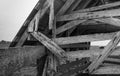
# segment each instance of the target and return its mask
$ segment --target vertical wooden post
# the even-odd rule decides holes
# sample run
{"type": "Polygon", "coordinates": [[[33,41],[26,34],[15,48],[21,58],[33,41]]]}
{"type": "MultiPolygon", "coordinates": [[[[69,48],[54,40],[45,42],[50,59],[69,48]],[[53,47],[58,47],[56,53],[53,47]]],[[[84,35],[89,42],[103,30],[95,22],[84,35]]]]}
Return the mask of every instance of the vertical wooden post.
{"type": "Polygon", "coordinates": [[[54,0],[49,0],[50,8],[49,21],[49,29],[52,29],[54,24],[54,0]]]}

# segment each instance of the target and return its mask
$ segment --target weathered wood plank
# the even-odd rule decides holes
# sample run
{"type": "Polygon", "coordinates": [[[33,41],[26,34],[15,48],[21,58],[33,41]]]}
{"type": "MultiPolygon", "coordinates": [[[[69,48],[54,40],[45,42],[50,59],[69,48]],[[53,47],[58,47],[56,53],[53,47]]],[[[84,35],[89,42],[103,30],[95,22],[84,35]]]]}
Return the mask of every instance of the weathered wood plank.
{"type": "MultiPolygon", "coordinates": [[[[65,12],[60,15],[62,15],[66,13],[69,13],[73,11],[79,4],[82,0],[76,0],[76,2],[75,2],[70,6],[69,10],[68,10],[65,12]]],[[[57,31],[56,29],[56,33],[57,35],[57,31]]],[[[64,10],[64,7],[63,8],[64,10]]],[[[59,15],[59,12],[58,13],[59,15]]],[[[72,22],[71,21],[71,23],[72,23],[72,22]]],[[[66,25],[67,25],[67,24],[66,23],[66,25]]],[[[63,26],[63,28],[64,28],[64,27],[63,26]]],[[[59,31],[59,30],[58,29],[58,31],[59,31]]]]}
{"type": "Polygon", "coordinates": [[[75,0],[67,0],[61,9],[58,11],[57,16],[63,15],[73,3],[75,0]]]}
{"type": "Polygon", "coordinates": [[[112,38],[114,37],[112,36],[114,36],[116,32],[113,32],[113,33],[99,34],[86,35],[78,36],[69,37],[57,38],[54,40],[58,45],[70,44],[75,43],[88,42],[95,41],[108,40],[112,38]]]}
{"type": "Polygon", "coordinates": [[[101,18],[103,19],[95,19],[95,21],[97,21],[108,24],[120,27],[120,24],[119,26],[120,22],[120,19],[116,18],[105,18],[107,19],[101,18]]]}
{"type": "Polygon", "coordinates": [[[112,10],[107,10],[94,12],[80,13],[74,13],[60,16],[57,17],[57,21],[67,21],[69,20],[82,19],[80,20],[85,19],[89,19],[102,18],[108,18],[116,16],[120,16],[120,9],[114,9],[112,10]]]}
{"type": "MultiPolygon", "coordinates": [[[[80,4],[79,7],[79,9],[83,9],[87,7],[88,5],[92,0],[86,0],[85,2],[80,4]]],[[[76,27],[71,28],[73,29],[68,30],[68,36],[74,31],[76,27]]],[[[94,5],[93,4],[93,6],[94,6],[94,5]]]]}
{"type": "Polygon", "coordinates": [[[10,47],[14,47],[19,40],[22,35],[28,26],[28,24],[29,24],[31,20],[38,11],[38,9],[40,5],[39,0],[38,2],[35,6],[32,11],[23,24],[21,28],[12,41],[12,44],[11,42],[10,47]]]}
{"type": "Polygon", "coordinates": [[[112,37],[112,39],[105,48],[102,53],[102,54],[97,57],[89,66],[86,70],[86,71],[90,73],[97,69],[100,64],[112,53],[119,42],[120,40],[120,32],[118,32],[114,37],[113,39],[112,37]]]}
{"type": "MultiPolygon", "coordinates": [[[[86,57],[90,57],[90,58],[92,61],[103,52],[103,49],[91,49],[89,50],[80,50],[76,51],[66,52],[67,55],[69,59],[73,59],[78,58],[80,59],[86,57]]],[[[119,56],[120,54],[120,50],[119,52],[120,48],[119,46],[118,48],[116,48],[112,54],[109,56],[119,56]]],[[[108,59],[107,57],[106,59],[108,59]]],[[[109,60],[110,60],[110,59],[109,58],[109,60]]],[[[119,62],[119,61],[118,60],[118,62],[119,62]]]]}
{"type": "Polygon", "coordinates": [[[75,20],[70,22],[69,22],[64,25],[63,25],[60,27],[56,29],[56,34],[58,34],[70,29],[71,28],[76,26],[86,21],[87,20],[75,20]]]}
{"type": "Polygon", "coordinates": [[[25,31],[20,39],[16,45],[16,47],[21,47],[24,43],[26,39],[27,41],[27,39],[29,35],[27,31],[25,31]]]}
{"type": "Polygon", "coordinates": [[[54,0],[50,0],[49,2],[50,4],[50,8],[49,21],[49,29],[52,29],[54,24],[54,0]]]}
{"type": "Polygon", "coordinates": [[[102,5],[89,8],[77,10],[78,11],[74,11],[71,13],[78,13],[79,12],[80,13],[85,12],[89,12],[99,10],[108,8],[115,7],[120,5],[120,1],[118,2],[117,2],[106,4],[102,5]]]}
{"type": "Polygon", "coordinates": [[[38,33],[36,32],[32,33],[31,33],[38,41],[48,48],[50,52],[51,52],[57,57],[61,59],[64,58],[66,58],[65,51],[61,48],[55,43],[50,39],[41,33],[39,31],[38,33]]]}

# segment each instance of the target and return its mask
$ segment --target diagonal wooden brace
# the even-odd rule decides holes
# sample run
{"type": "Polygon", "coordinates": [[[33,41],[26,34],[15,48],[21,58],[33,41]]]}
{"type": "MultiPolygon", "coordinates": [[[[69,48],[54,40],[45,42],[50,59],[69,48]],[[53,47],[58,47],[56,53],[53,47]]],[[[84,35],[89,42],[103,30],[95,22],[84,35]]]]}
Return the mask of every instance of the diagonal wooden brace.
{"type": "Polygon", "coordinates": [[[31,33],[36,39],[49,49],[50,53],[51,52],[57,57],[61,59],[63,59],[67,57],[67,56],[64,50],[60,47],[54,42],[50,39],[40,32],[35,32],[31,33]]]}
{"type": "Polygon", "coordinates": [[[86,72],[87,72],[91,73],[99,67],[99,65],[101,65],[104,60],[113,52],[120,40],[120,32],[117,32],[115,36],[113,38],[108,44],[103,51],[101,55],[98,56],[98,58],[95,58],[97,59],[93,61],[85,71],[86,72]]]}

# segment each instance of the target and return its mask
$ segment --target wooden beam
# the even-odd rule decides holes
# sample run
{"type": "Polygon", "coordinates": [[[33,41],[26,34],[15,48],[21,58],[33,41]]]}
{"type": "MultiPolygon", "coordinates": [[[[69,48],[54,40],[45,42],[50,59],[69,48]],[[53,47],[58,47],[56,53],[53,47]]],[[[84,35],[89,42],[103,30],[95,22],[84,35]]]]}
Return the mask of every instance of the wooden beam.
{"type": "Polygon", "coordinates": [[[115,7],[120,5],[120,1],[118,2],[110,3],[102,5],[92,7],[84,9],[76,10],[78,11],[74,11],[71,13],[78,13],[89,12],[99,10],[108,8],[115,7]]]}
{"type": "Polygon", "coordinates": [[[67,0],[61,9],[58,11],[57,16],[63,15],[73,3],[75,0],[67,0]]]}
{"type": "MultiPolygon", "coordinates": [[[[79,9],[83,9],[87,7],[88,5],[92,0],[85,0],[87,1],[84,0],[84,3],[82,3],[79,5],[79,9]]],[[[68,36],[77,28],[75,27],[71,28],[73,29],[68,30],[68,36]]]]}
{"type": "Polygon", "coordinates": [[[113,37],[115,38],[112,38],[112,39],[108,44],[103,51],[101,55],[100,55],[90,64],[86,70],[87,72],[91,73],[92,72],[98,68],[100,64],[102,64],[103,61],[113,52],[120,40],[120,32],[116,33],[117,34],[113,37]]]}
{"type": "Polygon", "coordinates": [[[34,35],[32,36],[34,37],[41,43],[48,48],[51,53],[52,53],[57,57],[61,59],[64,58],[66,58],[65,51],[61,48],[55,43],[50,39],[43,34],[39,32],[38,33],[36,32],[30,34],[34,35]]]}
{"type": "Polygon", "coordinates": [[[16,47],[21,47],[24,43],[26,39],[27,41],[27,39],[29,35],[27,31],[25,31],[20,39],[16,45],[16,47]]]}
{"type": "Polygon", "coordinates": [[[120,16],[120,9],[114,9],[112,10],[107,10],[94,12],[80,13],[74,13],[60,16],[57,17],[57,21],[66,21],[78,19],[84,20],[82,19],[89,19],[102,18],[109,18],[113,17],[120,16]]]}
{"type": "MultiPolygon", "coordinates": [[[[73,3],[69,9],[70,10],[68,10],[65,12],[60,15],[62,15],[66,13],[69,13],[73,11],[79,4],[82,0],[78,0],[74,2],[73,3]]],[[[62,8],[64,9],[64,5],[62,8]]],[[[56,29],[56,33],[57,35],[57,31],[56,29]]],[[[59,16],[59,11],[58,14],[59,16]]],[[[68,0],[68,1],[69,1],[70,0],[68,0]]],[[[71,21],[71,23],[72,23],[72,22],[71,21]]],[[[66,23],[66,25],[67,25],[67,24],[66,23]]],[[[63,26],[63,28],[64,28],[64,27],[63,26]]]]}
{"type": "Polygon", "coordinates": [[[120,66],[118,65],[113,65],[111,66],[112,65],[108,66],[101,67],[93,72],[92,74],[96,76],[100,74],[101,75],[113,75],[114,76],[115,75],[116,76],[120,74],[120,66]]]}
{"type": "MultiPolygon", "coordinates": [[[[75,58],[82,59],[80,58],[90,57],[90,58],[92,61],[95,60],[96,57],[100,55],[103,51],[103,49],[98,49],[100,48],[96,49],[84,50],[73,51],[67,52],[66,53],[68,57],[68,59],[77,59],[75,58]]],[[[111,52],[113,53],[109,56],[118,56],[119,58],[120,53],[119,49],[120,51],[120,47],[117,48],[113,51],[115,52],[111,52]]],[[[109,60],[111,59],[105,58],[109,60]]]]}
{"type": "Polygon", "coordinates": [[[70,22],[69,22],[62,26],[56,29],[56,34],[58,34],[70,29],[71,28],[76,26],[86,21],[87,20],[75,20],[70,22]]]}
{"type": "Polygon", "coordinates": [[[116,18],[105,18],[107,19],[101,18],[103,19],[95,19],[95,21],[98,21],[103,23],[112,25],[120,27],[120,19],[116,18]]]}
{"type": "Polygon", "coordinates": [[[76,36],[70,37],[56,38],[54,41],[59,45],[63,45],[68,44],[77,43],[88,42],[97,41],[108,40],[112,38],[114,37],[112,36],[114,36],[116,32],[113,32],[113,33],[99,34],[88,35],[76,36]]]}
{"type": "Polygon", "coordinates": [[[50,8],[49,21],[49,29],[52,29],[54,24],[54,0],[50,0],[49,2],[50,4],[50,8]]]}

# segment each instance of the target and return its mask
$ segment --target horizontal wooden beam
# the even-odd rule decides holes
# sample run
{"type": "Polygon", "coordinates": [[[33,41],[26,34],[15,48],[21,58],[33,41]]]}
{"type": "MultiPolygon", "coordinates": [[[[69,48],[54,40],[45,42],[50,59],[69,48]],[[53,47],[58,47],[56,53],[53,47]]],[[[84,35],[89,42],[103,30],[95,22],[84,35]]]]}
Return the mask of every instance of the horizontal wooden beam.
{"type": "Polygon", "coordinates": [[[73,13],[77,13],[88,12],[99,10],[108,8],[115,7],[120,5],[120,1],[118,2],[110,3],[106,4],[93,7],[84,9],[80,10],[82,9],[75,11],[71,12],[73,13]]]}
{"type": "Polygon", "coordinates": [[[66,21],[78,19],[84,20],[85,18],[85,20],[88,19],[103,18],[108,18],[113,17],[120,16],[120,9],[114,9],[112,10],[107,10],[94,12],[80,13],[74,13],[60,16],[57,17],[57,21],[66,21]]]}
{"type": "Polygon", "coordinates": [[[96,76],[100,74],[105,75],[114,75],[112,76],[116,75],[115,76],[120,74],[120,66],[118,65],[111,65],[113,66],[110,65],[108,66],[100,67],[100,68],[96,70],[91,74],[96,74],[96,76]]]}
{"type": "Polygon", "coordinates": [[[110,17],[112,18],[107,18],[103,19],[105,18],[99,19],[93,19],[96,21],[102,22],[103,23],[112,25],[120,27],[120,19],[116,18],[114,18],[110,17]]]}
{"type": "Polygon", "coordinates": [[[98,34],[86,35],[76,36],[70,37],[66,37],[58,38],[54,39],[55,42],[60,45],[70,44],[75,43],[88,42],[97,41],[108,40],[112,38],[115,34],[117,32],[112,32],[114,33],[106,33],[98,34]]]}
{"type": "MultiPolygon", "coordinates": [[[[69,59],[74,59],[79,58],[80,59],[86,57],[90,57],[91,58],[91,62],[92,61],[103,52],[103,49],[92,49],[88,50],[81,50],[75,51],[67,52],[67,55],[69,59]]],[[[110,56],[119,56],[120,54],[120,50],[119,52],[120,48],[120,47],[117,47],[114,51],[110,56]]],[[[110,59],[109,58],[109,60],[110,60],[110,59]]]]}

